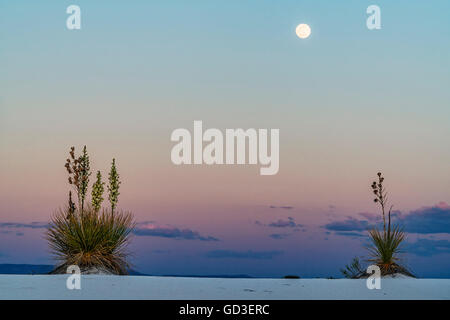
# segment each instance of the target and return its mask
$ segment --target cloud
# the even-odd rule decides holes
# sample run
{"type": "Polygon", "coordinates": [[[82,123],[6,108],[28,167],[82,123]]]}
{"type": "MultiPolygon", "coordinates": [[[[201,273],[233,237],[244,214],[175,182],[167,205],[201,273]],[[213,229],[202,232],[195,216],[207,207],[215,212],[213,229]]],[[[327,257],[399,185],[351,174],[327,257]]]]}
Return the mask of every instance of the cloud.
{"type": "Polygon", "coordinates": [[[323,226],[326,229],[332,231],[364,231],[370,228],[368,221],[363,220],[359,220],[352,217],[348,217],[346,220],[342,221],[337,221],[329,223],[323,226]]]}
{"type": "Polygon", "coordinates": [[[255,220],[255,224],[259,226],[263,226],[279,228],[300,228],[305,227],[301,224],[298,224],[296,223],[294,218],[290,217],[286,218],[288,219],[279,219],[276,221],[270,222],[269,224],[265,224],[257,220],[256,222],[255,220]]]}
{"type": "Polygon", "coordinates": [[[49,223],[45,222],[35,222],[27,223],[7,222],[0,222],[0,233],[3,234],[12,234],[14,229],[20,229],[16,231],[13,232],[17,236],[24,236],[24,229],[45,229],[49,227],[49,223]]]}
{"type": "Polygon", "coordinates": [[[133,229],[133,233],[137,236],[148,236],[169,238],[178,239],[190,240],[211,241],[220,241],[216,238],[211,236],[202,236],[197,232],[187,228],[181,229],[171,226],[167,225],[161,226],[155,224],[151,222],[141,222],[133,229]]]}
{"type": "Polygon", "coordinates": [[[277,206],[271,205],[270,208],[273,209],[281,209],[290,210],[294,208],[293,206],[287,206],[289,205],[283,206],[277,206]]]}
{"type": "Polygon", "coordinates": [[[0,223],[0,228],[25,228],[36,229],[47,228],[49,227],[49,223],[45,222],[37,222],[25,223],[7,222],[4,222],[0,223]]]}
{"type": "Polygon", "coordinates": [[[412,233],[428,234],[439,233],[450,233],[450,206],[444,202],[443,202],[431,207],[426,207],[413,211],[407,215],[401,215],[395,220],[399,222],[405,227],[405,231],[412,233]]]}
{"type": "Polygon", "coordinates": [[[274,222],[269,223],[268,226],[271,227],[281,228],[292,227],[292,228],[297,227],[302,227],[304,226],[300,224],[296,224],[294,218],[290,217],[289,216],[287,220],[280,219],[274,222]]]}
{"type": "MultiPolygon", "coordinates": [[[[405,232],[423,234],[450,233],[450,207],[446,202],[441,202],[433,207],[425,207],[420,209],[414,210],[407,214],[403,214],[399,211],[394,211],[391,216],[393,222],[402,226],[405,232]]],[[[366,219],[357,219],[353,217],[349,217],[345,220],[341,221],[334,221],[323,226],[325,229],[333,231],[364,231],[374,226],[382,227],[382,219],[380,215],[368,213],[360,213],[358,214],[366,219]]]]}
{"type": "Polygon", "coordinates": [[[356,237],[368,237],[365,235],[360,233],[354,232],[348,232],[338,231],[334,233],[337,235],[343,236],[356,237]]]}
{"type": "Polygon", "coordinates": [[[253,250],[245,251],[220,250],[214,250],[206,253],[206,257],[211,258],[224,258],[247,259],[272,259],[278,255],[282,254],[282,251],[251,251],[253,250]]]}
{"type": "MultiPolygon", "coordinates": [[[[299,224],[296,223],[294,218],[290,217],[286,218],[288,219],[279,219],[276,221],[270,222],[269,224],[265,224],[259,221],[255,221],[255,224],[259,226],[269,227],[274,228],[289,228],[290,231],[294,232],[303,231],[307,231],[305,230],[303,225],[299,224]]],[[[274,233],[269,235],[269,237],[270,237],[277,240],[283,239],[291,235],[293,233],[274,233]]]]}
{"type": "Polygon", "coordinates": [[[405,246],[405,251],[420,256],[430,256],[438,254],[446,253],[450,253],[450,241],[446,240],[419,239],[413,243],[407,243],[405,246]]]}
{"type": "Polygon", "coordinates": [[[367,219],[368,221],[375,222],[381,221],[382,217],[379,215],[372,213],[359,213],[359,215],[367,219]]]}
{"type": "Polygon", "coordinates": [[[269,237],[270,237],[277,240],[284,239],[290,235],[291,234],[281,234],[275,233],[277,234],[270,234],[269,237]]]}

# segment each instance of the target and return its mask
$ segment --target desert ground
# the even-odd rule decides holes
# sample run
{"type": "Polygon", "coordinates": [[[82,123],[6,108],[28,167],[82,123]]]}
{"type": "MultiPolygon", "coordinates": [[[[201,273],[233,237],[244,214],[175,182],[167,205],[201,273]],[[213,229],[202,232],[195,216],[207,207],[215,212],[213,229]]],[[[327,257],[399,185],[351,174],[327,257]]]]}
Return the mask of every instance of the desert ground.
{"type": "Polygon", "coordinates": [[[325,299],[341,300],[354,299],[450,299],[450,279],[415,279],[411,278],[397,279],[381,279],[381,289],[368,290],[365,279],[234,279],[133,276],[81,275],[81,289],[67,290],[66,282],[69,275],[0,275],[0,299],[162,299],[198,299],[202,300],[217,299],[222,300],[239,299],[290,299],[294,300],[325,299]]]}

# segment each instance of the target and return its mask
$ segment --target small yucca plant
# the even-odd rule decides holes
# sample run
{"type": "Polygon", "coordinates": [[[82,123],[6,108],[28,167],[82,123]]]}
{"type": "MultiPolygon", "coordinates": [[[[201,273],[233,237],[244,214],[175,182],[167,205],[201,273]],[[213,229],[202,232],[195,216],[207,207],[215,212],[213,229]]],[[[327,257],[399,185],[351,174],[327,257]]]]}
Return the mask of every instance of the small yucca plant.
{"type": "Polygon", "coordinates": [[[123,212],[116,212],[113,214],[108,210],[102,210],[101,214],[89,206],[80,213],[77,209],[73,214],[68,214],[67,210],[60,210],[53,216],[46,235],[48,241],[52,252],[59,263],[54,272],[57,273],[65,273],[67,266],[72,265],[77,265],[83,272],[93,268],[101,270],[102,269],[117,274],[126,274],[129,267],[126,257],[129,254],[125,251],[130,239],[130,233],[134,225],[133,218],[131,213],[123,212]]]}
{"type": "Polygon", "coordinates": [[[350,264],[345,266],[346,267],[340,270],[343,275],[347,278],[355,279],[361,277],[365,274],[365,270],[364,269],[360,263],[359,257],[355,257],[350,264]]]}

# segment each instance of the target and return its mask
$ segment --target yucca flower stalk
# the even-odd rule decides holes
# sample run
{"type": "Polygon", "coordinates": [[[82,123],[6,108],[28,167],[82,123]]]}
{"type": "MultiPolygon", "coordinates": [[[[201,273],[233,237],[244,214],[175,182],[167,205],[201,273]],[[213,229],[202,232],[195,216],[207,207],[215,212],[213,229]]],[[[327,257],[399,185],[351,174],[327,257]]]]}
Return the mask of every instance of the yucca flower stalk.
{"type": "MultiPolygon", "coordinates": [[[[387,196],[387,192],[384,187],[383,185],[384,179],[381,172],[377,172],[378,180],[378,184],[375,180],[372,184],[371,187],[374,194],[375,195],[374,202],[379,204],[381,208],[383,221],[383,229],[385,233],[386,231],[386,220],[385,207],[387,204],[388,199],[387,196]]],[[[390,232],[391,220],[391,211],[393,207],[394,206],[391,206],[388,213],[388,232],[390,232]]]]}
{"type": "Polygon", "coordinates": [[[80,172],[79,170],[80,188],[79,186],[80,191],[79,196],[80,194],[81,208],[81,213],[83,213],[84,209],[84,205],[88,189],[89,183],[89,178],[91,174],[90,169],[90,162],[86,146],[84,146],[82,155],[79,158],[79,164],[80,172]]]}
{"type": "Polygon", "coordinates": [[[74,213],[76,209],[76,207],[72,199],[72,193],[73,192],[69,191],[69,195],[68,208],[68,216],[74,214],[74,213]]]}
{"type": "Polygon", "coordinates": [[[72,146],[69,153],[70,157],[66,159],[65,167],[69,175],[68,181],[70,185],[73,185],[77,193],[78,201],[79,208],[81,208],[81,213],[83,212],[84,206],[85,201],[89,183],[89,178],[91,174],[90,169],[90,164],[86,146],[84,146],[82,155],[78,157],[75,156],[75,148],[72,146]]]}
{"type": "MultiPolygon", "coordinates": [[[[66,159],[65,167],[67,172],[69,176],[68,179],[68,183],[73,186],[75,190],[77,193],[78,199],[80,199],[80,186],[79,171],[80,171],[79,167],[78,158],[76,158],[75,153],[75,148],[72,146],[70,149],[69,154],[69,158],[66,159]]],[[[72,202],[71,197],[71,193],[70,191],[69,198],[70,196],[69,203],[72,202]]],[[[71,206],[70,203],[69,206],[71,206]]]]}
{"type": "Polygon", "coordinates": [[[109,193],[108,198],[110,202],[112,215],[114,212],[118,202],[118,198],[120,194],[119,189],[121,182],[119,179],[120,178],[116,167],[115,159],[113,159],[112,162],[111,169],[109,175],[109,180],[108,191],[109,193]]]}
{"type": "Polygon", "coordinates": [[[92,206],[95,212],[98,212],[104,199],[103,197],[104,187],[105,182],[102,182],[102,176],[100,171],[97,171],[96,180],[92,187],[92,195],[91,193],[92,199],[92,206]]]}

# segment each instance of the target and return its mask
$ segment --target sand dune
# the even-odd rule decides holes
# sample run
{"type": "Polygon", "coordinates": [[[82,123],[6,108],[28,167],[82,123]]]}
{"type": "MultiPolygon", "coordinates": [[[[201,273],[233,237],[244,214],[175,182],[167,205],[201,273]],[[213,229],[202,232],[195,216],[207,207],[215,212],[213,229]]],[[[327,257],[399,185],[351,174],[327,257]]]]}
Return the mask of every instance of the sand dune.
{"type": "Polygon", "coordinates": [[[0,299],[206,299],[345,299],[450,299],[450,279],[382,279],[380,290],[369,290],[366,286],[366,280],[361,279],[357,280],[343,279],[330,280],[326,279],[231,279],[164,277],[134,276],[113,276],[91,275],[81,276],[81,290],[68,290],[66,286],[67,275],[0,275],[0,299]]]}

